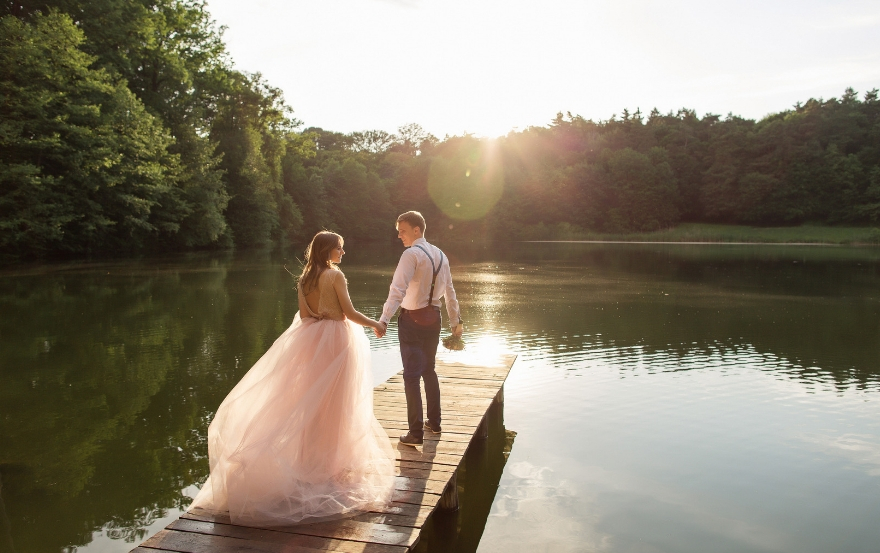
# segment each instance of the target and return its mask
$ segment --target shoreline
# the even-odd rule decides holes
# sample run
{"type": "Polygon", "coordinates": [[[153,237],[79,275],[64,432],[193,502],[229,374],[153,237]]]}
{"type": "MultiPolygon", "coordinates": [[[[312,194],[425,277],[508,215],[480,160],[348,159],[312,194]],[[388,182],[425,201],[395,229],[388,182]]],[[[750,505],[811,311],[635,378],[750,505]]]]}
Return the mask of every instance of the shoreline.
{"type": "Polygon", "coordinates": [[[765,245],[830,246],[880,246],[880,228],[868,226],[864,227],[840,227],[805,225],[786,227],[762,227],[700,223],[683,223],[675,227],[649,232],[626,232],[614,233],[592,232],[578,226],[562,223],[554,225],[526,227],[521,238],[523,242],[542,243],[590,243],[623,244],[627,243],[648,244],[681,244],[748,245],[761,244],[765,245]]]}
{"type": "Polygon", "coordinates": [[[845,243],[823,242],[755,242],[741,241],[737,242],[721,241],[671,241],[667,240],[663,241],[638,240],[526,240],[520,242],[527,243],[575,243],[598,244],[643,244],[682,245],[738,245],[787,246],[827,246],[844,247],[848,246],[859,247],[880,247],[880,244],[874,243],[845,243]]]}

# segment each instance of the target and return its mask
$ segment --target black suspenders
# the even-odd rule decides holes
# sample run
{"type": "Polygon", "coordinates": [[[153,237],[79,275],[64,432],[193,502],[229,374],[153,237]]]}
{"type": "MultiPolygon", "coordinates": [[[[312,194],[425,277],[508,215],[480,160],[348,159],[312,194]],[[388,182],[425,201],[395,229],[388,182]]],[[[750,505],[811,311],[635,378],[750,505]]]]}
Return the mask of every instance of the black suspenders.
{"type": "Polygon", "coordinates": [[[441,254],[441,258],[439,266],[435,266],[432,256],[420,245],[414,245],[418,248],[424,252],[430,261],[432,266],[433,275],[429,297],[427,306],[425,307],[430,307],[432,304],[434,291],[437,275],[438,275],[443,263],[444,257],[443,251],[438,249],[441,254]]]}

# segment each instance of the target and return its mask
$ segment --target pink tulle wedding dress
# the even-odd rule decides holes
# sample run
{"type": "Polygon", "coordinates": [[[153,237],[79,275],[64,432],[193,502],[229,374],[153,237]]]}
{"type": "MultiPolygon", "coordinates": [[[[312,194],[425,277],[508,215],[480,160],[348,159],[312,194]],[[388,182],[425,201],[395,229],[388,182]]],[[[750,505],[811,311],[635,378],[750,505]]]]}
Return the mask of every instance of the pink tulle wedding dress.
{"type": "Polygon", "coordinates": [[[369,343],[362,327],[344,318],[333,284],[336,279],[344,277],[340,271],[331,269],[319,275],[319,319],[296,315],[293,322],[224,399],[207,431],[211,474],[190,507],[229,514],[233,523],[260,526],[284,525],[337,518],[376,508],[390,501],[395,473],[395,457],[390,441],[374,416],[369,343]]]}

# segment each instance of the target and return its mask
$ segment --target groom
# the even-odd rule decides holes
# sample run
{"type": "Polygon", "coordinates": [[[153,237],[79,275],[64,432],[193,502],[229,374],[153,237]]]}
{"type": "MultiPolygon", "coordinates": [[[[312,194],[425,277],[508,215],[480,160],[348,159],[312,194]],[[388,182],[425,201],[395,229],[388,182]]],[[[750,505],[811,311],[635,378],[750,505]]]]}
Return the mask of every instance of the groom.
{"type": "Polygon", "coordinates": [[[424,217],[418,211],[409,211],[397,217],[398,236],[407,249],[402,254],[394,275],[380,321],[386,327],[400,306],[401,313],[398,318],[398,335],[404,371],[403,375],[407,405],[408,433],[400,437],[400,443],[411,446],[422,445],[424,430],[434,433],[441,433],[440,389],[435,367],[435,359],[441,327],[440,298],[445,295],[448,316],[453,335],[461,337],[463,328],[448,261],[442,251],[427,242],[424,237],[426,225],[424,217]],[[423,421],[420,379],[424,379],[428,421],[423,421]]]}

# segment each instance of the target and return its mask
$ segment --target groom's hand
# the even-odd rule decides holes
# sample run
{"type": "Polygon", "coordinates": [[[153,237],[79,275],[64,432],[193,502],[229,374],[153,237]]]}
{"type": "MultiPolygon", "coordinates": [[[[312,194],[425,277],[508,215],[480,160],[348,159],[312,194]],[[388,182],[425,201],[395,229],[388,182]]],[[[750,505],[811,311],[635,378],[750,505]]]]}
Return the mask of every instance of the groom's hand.
{"type": "Polygon", "coordinates": [[[380,338],[384,337],[387,331],[387,323],[385,322],[381,322],[380,320],[379,328],[375,328],[374,330],[377,337],[380,338]]]}
{"type": "Polygon", "coordinates": [[[452,334],[457,337],[461,337],[463,333],[463,325],[461,324],[457,324],[452,330],[452,334]]]}

